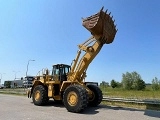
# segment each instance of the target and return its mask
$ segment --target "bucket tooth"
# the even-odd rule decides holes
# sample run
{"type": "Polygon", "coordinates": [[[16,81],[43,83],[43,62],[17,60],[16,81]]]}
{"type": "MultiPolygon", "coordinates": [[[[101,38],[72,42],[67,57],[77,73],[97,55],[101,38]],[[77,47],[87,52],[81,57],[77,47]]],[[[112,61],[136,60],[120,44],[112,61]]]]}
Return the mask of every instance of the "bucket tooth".
{"type": "Polygon", "coordinates": [[[103,11],[104,7],[105,6],[103,6],[100,11],[103,11]]]}
{"type": "Polygon", "coordinates": [[[104,12],[107,14],[108,9],[104,12]]]}
{"type": "Polygon", "coordinates": [[[113,17],[112,15],[111,20],[113,17]]]}

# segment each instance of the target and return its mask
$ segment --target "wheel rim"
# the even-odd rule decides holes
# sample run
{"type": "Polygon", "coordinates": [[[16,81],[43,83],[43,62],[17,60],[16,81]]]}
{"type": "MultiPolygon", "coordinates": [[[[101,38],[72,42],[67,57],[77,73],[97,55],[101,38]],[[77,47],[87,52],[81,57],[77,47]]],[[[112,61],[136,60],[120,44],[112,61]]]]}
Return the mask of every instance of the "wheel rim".
{"type": "Polygon", "coordinates": [[[88,99],[90,100],[88,101],[93,101],[95,98],[95,94],[96,93],[92,92],[92,97],[88,99]]]}
{"type": "Polygon", "coordinates": [[[76,105],[78,101],[78,97],[76,93],[73,91],[71,93],[70,91],[67,97],[68,104],[71,106],[75,106],[76,105]]]}
{"type": "Polygon", "coordinates": [[[38,101],[40,98],[40,91],[36,91],[34,96],[36,101],[38,101]]]}

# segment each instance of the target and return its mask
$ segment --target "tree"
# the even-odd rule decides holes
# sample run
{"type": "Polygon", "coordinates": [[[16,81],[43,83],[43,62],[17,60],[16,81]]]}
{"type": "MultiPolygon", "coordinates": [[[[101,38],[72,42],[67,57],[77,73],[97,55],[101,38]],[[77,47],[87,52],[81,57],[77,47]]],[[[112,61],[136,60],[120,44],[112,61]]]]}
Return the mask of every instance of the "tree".
{"type": "Polygon", "coordinates": [[[4,84],[5,87],[7,88],[11,88],[11,81],[5,81],[4,84]]]}
{"type": "Polygon", "coordinates": [[[155,90],[159,90],[160,88],[160,79],[159,81],[157,77],[155,77],[152,81],[152,89],[155,90]]]}
{"type": "Polygon", "coordinates": [[[145,87],[145,83],[142,79],[140,75],[139,73],[138,75],[138,73],[134,71],[135,72],[128,73],[130,72],[126,72],[126,74],[123,74],[122,77],[122,85],[124,89],[129,90],[133,89],[136,90],[141,90],[145,89],[146,85],[145,87]]]}
{"type": "Polygon", "coordinates": [[[109,86],[109,83],[105,81],[102,81],[102,83],[100,83],[100,86],[107,87],[109,86]]]}
{"type": "Polygon", "coordinates": [[[112,88],[116,88],[118,84],[117,83],[113,78],[111,81],[111,86],[112,88]]]}
{"type": "Polygon", "coordinates": [[[127,90],[130,90],[133,83],[132,74],[128,72],[125,73],[127,74],[122,74],[122,87],[127,90]]]}
{"type": "Polygon", "coordinates": [[[119,82],[117,82],[117,88],[121,88],[122,86],[123,85],[119,82]]]}

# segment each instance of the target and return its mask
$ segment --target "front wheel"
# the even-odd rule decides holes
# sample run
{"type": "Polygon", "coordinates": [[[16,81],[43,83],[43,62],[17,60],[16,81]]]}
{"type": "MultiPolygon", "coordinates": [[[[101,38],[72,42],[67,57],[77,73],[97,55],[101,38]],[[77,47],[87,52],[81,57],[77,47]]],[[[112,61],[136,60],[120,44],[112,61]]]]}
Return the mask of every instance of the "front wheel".
{"type": "Polygon", "coordinates": [[[88,102],[88,96],[87,92],[82,86],[78,85],[72,85],[67,88],[66,89],[63,95],[63,102],[66,108],[69,112],[77,112],[75,113],[83,111],[87,106],[88,102]]]}
{"type": "Polygon", "coordinates": [[[48,97],[48,93],[44,86],[40,85],[39,85],[35,87],[33,91],[32,98],[34,104],[40,106],[44,105],[48,102],[49,98],[48,97]]]}
{"type": "Polygon", "coordinates": [[[87,85],[87,86],[92,92],[92,96],[93,97],[89,98],[89,106],[93,106],[94,107],[100,104],[102,100],[103,96],[102,97],[102,92],[99,87],[98,87],[94,85],[87,85]]]}

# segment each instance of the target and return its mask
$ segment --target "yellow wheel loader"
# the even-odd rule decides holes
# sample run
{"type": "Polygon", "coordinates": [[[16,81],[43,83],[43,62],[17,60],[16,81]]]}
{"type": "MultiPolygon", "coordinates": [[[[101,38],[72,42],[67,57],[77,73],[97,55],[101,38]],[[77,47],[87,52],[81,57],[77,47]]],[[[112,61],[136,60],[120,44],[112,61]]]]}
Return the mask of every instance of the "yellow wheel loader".
{"type": "Polygon", "coordinates": [[[49,99],[53,98],[55,102],[63,102],[64,105],[69,112],[80,112],[84,110],[87,106],[96,106],[100,104],[102,100],[103,96],[102,97],[102,92],[98,86],[98,83],[92,82],[85,82],[86,72],[89,65],[102,48],[104,44],[108,44],[112,43],[116,34],[117,30],[113,20],[111,16],[110,18],[110,12],[108,15],[107,11],[103,12],[103,6],[102,8],[98,13],[86,18],[82,20],[82,24],[87,30],[91,32],[92,36],[82,44],[78,45],[79,49],[75,59],[73,60],[72,65],[60,64],[53,65],[53,68],[51,72],[47,69],[43,70],[36,76],[34,82],[33,80],[33,85],[28,91],[28,97],[32,99],[34,104],[39,106],[44,105],[46,105],[49,99]]]}

